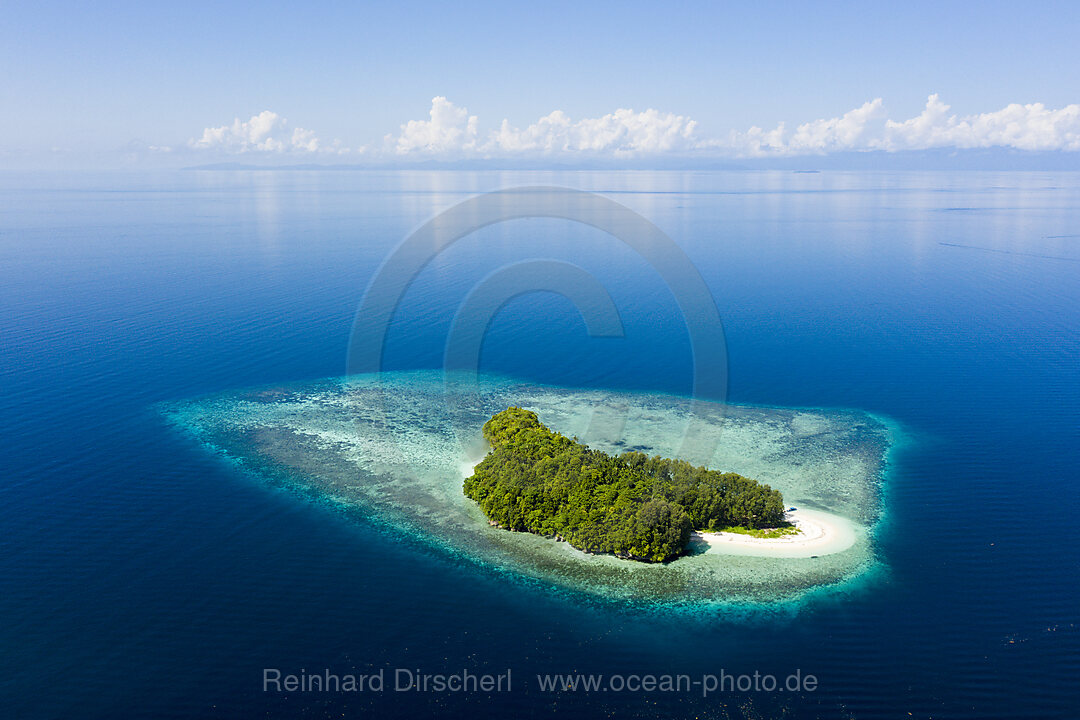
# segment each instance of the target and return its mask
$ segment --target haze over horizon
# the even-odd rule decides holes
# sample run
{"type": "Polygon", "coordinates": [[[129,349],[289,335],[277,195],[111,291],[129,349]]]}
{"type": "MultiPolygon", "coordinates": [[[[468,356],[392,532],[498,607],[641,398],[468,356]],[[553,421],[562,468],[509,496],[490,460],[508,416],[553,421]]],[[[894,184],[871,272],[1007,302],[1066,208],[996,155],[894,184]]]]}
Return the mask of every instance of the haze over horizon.
{"type": "Polygon", "coordinates": [[[452,9],[405,2],[392,8],[316,5],[300,17],[290,7],[270,6],[258,14],[200,3],[166,8],[120,3],[89,7],[63,2],[12,8],[0,33],[0,57],[9,77],[0,94],[0,168],[73,167],[178,167],[226,162],[255,165],[458,166],[607,166],[690,167],[731,163],[764,166],[776,159],[870,154],[914,156],[913,165],[986,151],[997,166],[1080,168],[1080,93],[1076,93],[1080,51],[1069,38],[1080,20],[1080,8],[1071,4],[1044,3],[1020,15],[1003,3],[987,3],[974,15],[961,3],[913,3],[883,9],[845,3],[806,9],[785,4],[657,7],[608,3],[512,8],[476,3],[452,9]]]}

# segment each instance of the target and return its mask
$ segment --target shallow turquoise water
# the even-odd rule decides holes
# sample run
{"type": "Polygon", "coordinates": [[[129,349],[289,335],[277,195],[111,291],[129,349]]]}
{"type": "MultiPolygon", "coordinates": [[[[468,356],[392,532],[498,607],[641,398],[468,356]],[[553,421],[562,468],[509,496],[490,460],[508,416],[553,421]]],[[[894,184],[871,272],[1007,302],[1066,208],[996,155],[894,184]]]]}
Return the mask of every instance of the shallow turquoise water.
{"type": "Polygon", "coordinates": [[[415,370],[232,393],[162,408],[172,421],[214,450],[267,477],[347,510],[375,516],[399,532],[484,565],[560,588],[646,606],[688,609],[713,606],[771,605],[880,571],[872,540],[880,514],[886,457],[895,431],[882,421],[856,411],[818,411],[709,404],[691,411],[689,399],[673,395],[559,388],[488,376],[474,377],[415,370]],[[479,429],[490,415],[513,404],[535,410],[549,427],[609,452],[634,450],[667,456],[696,451],[685,439],[707,444],[705,465],[749,475],[783,491],[787,503],[830,511],[852,521],[857,542],[846,551],[809,558],[771,558],[697,553],[666,564],[650,565],[581,553],[560,542],[491,528],[478,508],[461,493],[461,480],[484,451],[479,429]]]}

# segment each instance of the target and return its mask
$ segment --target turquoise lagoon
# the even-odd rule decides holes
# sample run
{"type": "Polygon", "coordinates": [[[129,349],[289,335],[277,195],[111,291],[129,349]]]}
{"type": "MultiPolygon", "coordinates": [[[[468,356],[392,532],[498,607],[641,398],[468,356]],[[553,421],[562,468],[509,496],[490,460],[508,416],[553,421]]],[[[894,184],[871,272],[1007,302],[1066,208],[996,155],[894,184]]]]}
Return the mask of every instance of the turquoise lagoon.
{"type": "Polygon", "coordinates": [[[574,591],[601,598],[672,608],[779,603],[846,584],[882,566],[873,539],[883,513],[883,484],[888,453],[898,430],[885,419],[855,410],[794,409],[701,402],[670,394],[555,387],[488,375],[472,376],[413,370],[233,392],[162,406],[170,420],[214,451],[234,460],[271,484],[378,523],[388,531],[535,586],[574,591]],[[461,493],[462,480],[486,451],[479,429],[490,416],[512,404],[534,410],[548,427],[608,452],[632,450],[688,459],[719,470],[740,472],[782,490],[787,504],[831,512],[852,522],[856,543],[842,551],[814,557],[792,558],[716,554],[692,543],[689,555],[663,564],[645,564],[602,555],[589,555],[551,539],[492,528],[479,508],[461,493]]]}

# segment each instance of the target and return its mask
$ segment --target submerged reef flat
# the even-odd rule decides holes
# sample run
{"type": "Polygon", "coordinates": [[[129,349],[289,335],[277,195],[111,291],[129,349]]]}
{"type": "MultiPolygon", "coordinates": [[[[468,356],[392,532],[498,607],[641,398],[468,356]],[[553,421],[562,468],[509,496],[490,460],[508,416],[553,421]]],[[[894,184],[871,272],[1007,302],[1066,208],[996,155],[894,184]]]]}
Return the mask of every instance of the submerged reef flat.
{"type": "Polygon", "coordinates": [[[433,370],[331,379],[302,385],[259,388],[164,405],[162,411],[175,425],[274,484],[367,516],[390,529],[485,567],[548,585],[619,600],[682,607],[771,603],[794,599],[814,590],[839,586],[876,567],[873,531],[882,513],[882,477],[893,430],[885,420],[855,410],[811,410],[700,403],[675,395],[544,386],[493,376],[447,376],[433,370]],[[849,541],[815,556],[750,554],[720,542],[691,542],[689,554],[661,564],[638,563],[606,555],[590,555],[550,538],[493,528],[479,507],[462,493],[462,482],[488,450],[480,432],[486,419],[512,405],[535,411],[549,428],[612,454],[631,450],[672,457],[751,477],[782,491],[786,504],[837,516],[849,541]]]}

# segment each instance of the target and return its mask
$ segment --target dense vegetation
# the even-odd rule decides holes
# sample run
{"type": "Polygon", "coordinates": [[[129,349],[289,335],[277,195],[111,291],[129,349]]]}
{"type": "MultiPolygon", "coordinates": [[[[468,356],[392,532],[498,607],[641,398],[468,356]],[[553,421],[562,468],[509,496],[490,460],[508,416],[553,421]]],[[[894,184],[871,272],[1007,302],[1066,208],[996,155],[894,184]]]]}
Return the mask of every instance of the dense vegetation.
{"type": "Polygon", "coordinates": [[[493,449],[464,482],[464,494],[477,502],[492,522],[507,529],[560,537],[581,550],[655,562],[678,556],[685,550],[692,529],[715,530],[733,525],[754,529],[779,525],[785,512],[781,493],[735,473],[721,473],[679,461],[632,452],[614,457],[547,429],[533,412],[512,407],[493,416],[483,427],[483,434],[493,449]]]}

